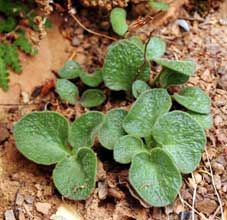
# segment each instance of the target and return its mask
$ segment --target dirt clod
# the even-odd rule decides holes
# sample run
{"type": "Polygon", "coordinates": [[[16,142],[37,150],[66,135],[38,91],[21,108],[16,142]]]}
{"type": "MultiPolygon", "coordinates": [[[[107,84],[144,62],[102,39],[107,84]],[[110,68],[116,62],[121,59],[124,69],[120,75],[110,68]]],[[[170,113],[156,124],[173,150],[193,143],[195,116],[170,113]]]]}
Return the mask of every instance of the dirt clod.
{"type": "Polygon", "coordinates": [[[208,215],[209,215],[214,212],[217,208],[218,205],[217,202],[208,198],[203,199],[205,200],[197,201],[195,205],[196,209],[198,209],[198,211],[199,211],[208,215]]]}
{"type": "Polygon", "coordinates": [[[4,142],[9,136],[10,135],[8,129],[5,127],[0,125],[0,143],[4,142]]]}

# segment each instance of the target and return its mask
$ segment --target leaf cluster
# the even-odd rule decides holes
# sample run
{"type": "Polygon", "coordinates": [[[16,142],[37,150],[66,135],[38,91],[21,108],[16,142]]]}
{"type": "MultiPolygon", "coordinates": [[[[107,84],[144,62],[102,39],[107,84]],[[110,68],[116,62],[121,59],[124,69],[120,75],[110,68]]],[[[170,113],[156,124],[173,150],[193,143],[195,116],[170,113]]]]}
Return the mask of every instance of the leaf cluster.
{"type": "Polygon", "coordinates": [[[57,80],[56,85],[56,91],[59,95],[62,100],[70,104],[75,105],[79,103],[83,106],[89,108],[95,107],[100,105],[106,100],[106,96],[104,92],[102,90],[98,89],[94,89],[93,87],[97,87],[99,85],[103,82],[102,73],[100,69],[98,69],[93,73],[88,73],[81,68],[81,66],[75,61],[71,60],[66,62],[64,66],[58,71],[58,75],[62,78],[57,80]],[[70,80],[80,78],[81,81],[87,86],[91,87],[83,92],[80,99],[79,101],[79,92],[78,88],[75,84],[70,81],[70,80]]]}
{"type": "MultiPolygon", "coordinates": [[[[45,165],[56,164],[53,173],[54,183],[61,194],[69,199],[82,200],[86,199],[93,190],[95,186],[97,159],[92,148],[96,138],[103,147],[113,151],[115,161],[124,164],[130,164],[128,179],[133,188],[143,201],[151,206],[165,206],[174,201],[180,189],[182,182],[181,173],[191,173],[199,163],[206,143],[206,137],[203,129],[212,127],[212,121],[210,113],[210,99],[206,93],[199,88],[190,86],[182,88],[179,92],[172,94],[168,92],[168,87],[186,82],[196,69],[195,63],[191,61],[177,61],[160,58],[165,52],[166,44],[159,38],[154,37],[149,40],[146,51],[144,46],[136,37],[114,43],[108,47],[104,65],[100,71],[93,74],[88,74],[74,61],[67,62],[63,68],[59,70],[59,74],[62,78],[57,81],[56,88],[60,96],[68,102],[71,93],[75,99],[78,94],[78,88],[68,79],[80,78],[82,82],[91,87],[99,85],[103,81],[107,88],[114,90],[123,90],[134,95],[136,100],[128,111],[120,108],[112,109],[104,114],[97,111],[91,111],[81,115],[71,124],[62,116],[53,112],[33,112],[23,117],[14,127],[14,135],[18,150],[29,159],[37,163],[45,165]],[[148,83],[151,62],[161,66],[161,70],[152,83],[148,83]],[[150,62],[144,63],[144,57],[150,62]],[[153,88],[154,84],[162,88],[153,88]]],[[[79,103],[85,106],[92,107],[100,101],[102,95],[96,89],[92,88],[83,93],[79,103]]]]}

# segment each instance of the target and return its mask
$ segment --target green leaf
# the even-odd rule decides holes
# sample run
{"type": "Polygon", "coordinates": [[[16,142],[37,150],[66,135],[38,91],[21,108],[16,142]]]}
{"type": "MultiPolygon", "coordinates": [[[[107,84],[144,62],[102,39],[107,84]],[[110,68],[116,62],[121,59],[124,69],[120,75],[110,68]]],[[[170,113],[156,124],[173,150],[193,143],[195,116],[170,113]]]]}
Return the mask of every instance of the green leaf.
{"type": "Polygon", "coordinates": [[[199,123],[201,127],[205,129],[209,129],[213,127],[212,116],[211,114],[201,114],[189,111],[190,112],[188,112],[193,119],[198,122],[198,125],[199,123]]]}
{"type": "Polygon", "coordinates": [[[68,155],[69,155],[69,151],[66,147],[68,137],[69,125],[67,119],[55,112],[34,112],[30,113],[25,116],[19,121],[16,124],[13,131],[14,137],[16,141],[16,146],[19,151],[26,157],[31,160],[39,164],[48,165],[54,164],[60,161],[68,155]]]}
{"type": "Polygon", "coordinates": [[[0,56],[0,87],[4,90],[2,91],[7,91],[8,89],[9,79],[9,75],[7,71],[7,68],[2,58],[0,56]]]}
{"type": "Polygon", "coordinates": [[[21,35],[14,41],[14,43],[13,44],[18,47],[21,51],[25,52],[26,54],[33,55],[37,54],[38,51],[35,47],[34,49],[32,45],[29,41],[26,37],[27,36],[21,35]]]}
{"type": "Polygon", "coordinates": [[[17,27],[17,22],[15,18],[11,17],[8,17],[10,18],[0,20],[0,33],[5,32],[10,32],[15,29],[16,25],[17,27]]]}
{"type": "Polygon", "coordinates": [[[101,84],[103,80],[102,75],[102,69],[97,69],[95,72],[95,73],[90,74],[83,71],[81,71],[80,76],[81,81],[86,85],[90,86],[91,87],[96,87],[100,84],[101,84]]]}
{"type": "Polygon", "coordinates": [[[129,38],[126,40],[134,44],[135,45],[143,51],[144,51],[145,47],[144,48],[143,42],[137,37],[133,36],[129,38]]]}
{"type": "Polygon", "coordinates": [[[98,133],[99,142],[106,148],[111,150],[113,149],[116,142],[119,138],[126,134],[122,126],[122,123],[124,118],[127,114],[127,111],[119,108],[111,110],[105,115],[104,121],[98,133]]]}
{"type": "Polygon", "coordinates": [[[201,126],[187,113],[179,111],[172,111],[174,112],[167,113],[161,116],[156,122],[152,129],[152,134],[157,143],[167,152],[171,155],[175,162],[179,170],[183,173],[189,173],[193,171],[199,163],[206,143],[206,137],[204,132],[201,126]]]}
{"type": "Polygon", "coordinates": [[[136,44],[127,39],[125,40],[121,40],[112,44],[108,47],[104,64],[103,69],[103,78],[106,86],[112,90],[120,91],[119,90],[131,91],[132,84],[136,79],[140,79],[146,81],[149,79],[150,73],[150,68],[148,62],[142,70],[141,67],[144,62],[144,53],[142,49],[136,44]]]}
{"type": "Polygon", "coordinates": [[[9,0],[5,1],[7,0],[0,0],[0,12],[1,12],[7,16],[11,16],[15,17],[19,15],[21,13],[23,13],[25,15],[29,10],[28,8],[23,2],[19,1],[14,2],[9,0]]]}
{"type": "Polygon", "coordinates": [[[206,93],[202,90],[200,88],[194,87],[184,87],[179,93],[175,93],[173,96],[176,101],[181,105],[190,110],[194,112],[204,114],[208,114],[210,113],[210,109],[211,103],[210,99],[207,93],[206,93]]]}
{"type": "Polygon", "coordinates": [[[62,68],[58,71],[58,75],[62,78],[67,79],[72,79],[76,78],[80,76],[81,72],[83,72],[83,71],[80,66],[76,61],[70,60],[71,61],[67,61],[62,68]]]}
{"type": "Polygon", "coordinates": [[[181,74],[170,69],[164,67],[161,72],[159,76],[159,79],[160,85],[162,88],[166,88],[171,85],[177,85],[182,84],[188,81],[189,77],[188,75],[181,74]]]}
{"type": "Polygon", "coordinates": [[[157,142],[155,141],[152,135],[145,137],[144,138],[147,149],[151,149],[158,146],[157,142]]]}
{"type": "Polygon", "coordinates": [[[114,32],[119,35],[123,35],[127,32],[128,28],[128,26],[126,22],[126,11],[122,8],[116,8],[118,7],[114,8],[111,12],[110,17],[110,22],[112,26],[114,32]]]}
{"type": "Polygon", "coordinates": [[[157,11],[165,11],[169,9],[169,5],[163,2],[163,0],[149,0],[148,2],[151,8],[152,8],[157,11]]]}
{"type": "Polygon", "coordinates": [[[143,152],[147,152],[147,150],[144,146],[143,142],[141,139],[131,135],[127,135],[122,137],[116,142],[116,143],[114,147],[114,157],[115,161],[120,162],[118,163],[126,164],[130,163],[135,155],[140,153],[143,152]]]}
{"type": "Polygon", "coordinates": [[[80,102],[82,106],[89,108],[98,106],[100,105],[105,101],[106,97],[103,91],[98,89],[89,89],[87,90],[82,94],[80,102]]]}
{"type": "Polygon", "coordinates": [[[104,116],[104,114],[100,112],[96,111],[91,111],[82,115],[77,119],[76,119],[72,125],[69,137],[69,142],[72,146],[75,153],[79,148],[85,147],[90,148],[94,144],[94,140],[99,128],[103,122],[104,116]]]}
{"type": "Polygon", "coordinates": [[[160,59],[154,59],[154,61],[163,67],[170,69],[175,72],[181,73],[181,74],[185,75],[190,76],[194,74],[196,70],[196,63],[193,61],[178,61],[174,60],[160,59]]]}
{"type": "Polygon", "coordinates": [[[164,54],[166,50],[166,45],[165,40],[164,42],[161,38],[157,37],[151,37],[149,41],[147,46],[146,55],[148,60],[157,59],[164,55],[164,54]]]}
{"type": "Polygon", "coordinates": [[[5,44],[5,50],[6,52],[4,57],[3,58],[6,64],[12,68],[16,73],[21,73],[22,69],[21,64],[19,58],[19,57],[16,46],[12,45],[5,44]]]}
{"type": "Polygon", "coordinates": [[[150,89],[149,85],[145,82],[141,80],[136,80],[132,85],[132,93],[135,98],[138,98],[140,94],[144,92],[145,91],[150,89]]]}
{"type": "Polygon", "coordinates": [[[142,199],[147,203],[152,206],[159,207],[168,205],[172,203],[176,197],[180,189],[182,181],[181,176],[177,168],[171,158],[162,149],[156,148],[149,153],[142,153],[138,154],[133,158],[131,166],[129,172],[129,180],[135,190],[142,199]]]}
{"type": "Polygon", "coordinates": [[[95,153],[91,150],[87,148],[81,148],[78,152],[76,156],[72,156],[64,159],[59,163],[58,163],[53,171],[53,178],[55,186],[64,197],[75,200],[83,200],[87,199],[90,194],[93,190],[95,186],[96,178],[97,161],[95,153]]]}
{"type": "Polygon", "coordinates": [[[58,93],[62,100],[71,104],[74,105],[77,103],[77,99],[79,95],[79,92],[77,86],[68,80],[66,79],[58,79],[56,83],[56,92],[58,93]]]}
{"type": "Polygon", "coordinates": [[[127,133],[140,137],[146,137],[150,135],[151,134],[151,130],[154,124],[158,117],[167,112],[168,112],[171,106],[171,99],[169,95],[165,89],[153,89],[145,91],[141,94],[133,105],[128,113],[123,122],[123,126],[127,133]]]}

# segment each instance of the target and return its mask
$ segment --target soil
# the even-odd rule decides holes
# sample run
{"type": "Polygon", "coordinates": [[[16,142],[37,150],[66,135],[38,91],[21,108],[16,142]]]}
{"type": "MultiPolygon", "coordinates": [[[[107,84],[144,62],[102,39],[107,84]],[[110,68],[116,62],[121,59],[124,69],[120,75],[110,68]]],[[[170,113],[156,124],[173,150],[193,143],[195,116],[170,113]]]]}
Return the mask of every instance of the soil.
{"type": "MultiPolygon", "coordinates": [[[[55,73],[64,62],[72,57],[76,60],[90,72],[102,65],[106,48],[111,40],[90,34],[82,28],[68,16],[56,14],[52,14],[50,18],[54,26],[40,43],[39,54],[33,58],[26,57],[22,54],[23,74],[19,76],[11,73],[11,81],[9,93],[0,93],[0,202],[0,220],[8,215],[7,220],[20,219],[18,220],[31,219],[38,220],[57,219],[55,214],[59,207],[63,207],[70,211],[76,212],[78,216],[71,219],[98,220],[128,220],[132,219],[145,220],[186,220],[190,219],[197,220],[213,220],[218,219],[227,220],[227,100],[227,10],[222,10],[226,7],[227,1],[217,10],[212,9],[203,17],[196,12],[190,13],[183,7],[179,12],[178,19],[184,19],[187,23],[190,30],[186,31],[177,25],[176,18],[171,20],[166,25],[155,28],[151,28],[152,24],[148,24],[136,30],[135,34],[145,41],[151,29],[153,36],[160,36],[168,43],[166,57],[178,59],[191,59],[196,61],[198,65],[196,75],[191,78],[188,84],[198,86],[207,92],[212,100],[213,128],[206,131],[207,139],[207,145],[200,164],[193,174],[183,176],[183,183],[180,194],[172,205],[162,208],[144,208],[131,192],[131,189],[127,181],[127,172],[126,167],[122,167],[113,162],[111,153],[96,146],[96,151],[99,158],[99,163],[96,188],[88,200],[80,202],[72,201],[62,198],[53,185],[51,174],[52,168],[34,164],[26,159],[17,151],[12,133],[13,124],[27,113],[36,110],[43,110],[47,109],[59,112],[73,121],[83,112],[88,110],[83,108],[70,106],[62,103],[52,87],[47,95],[40,93],[47,84],[47,80],[56,79],[55,73]]],[[[99,32],[106,32],[109,26],[106,16],[96,15],[95,9],[84,9],[79,11],[79,18],[84,25],[99,32]]],[[[99,110],[106,111],[114,107],[119,106],[127,108],[130,104],[123,94],[112,93],[113,97],[117,96],[121,100],[113,98],[108,100],[99,110]]],[[[81,92],[84,87],[80,87],[81,92]]]]}

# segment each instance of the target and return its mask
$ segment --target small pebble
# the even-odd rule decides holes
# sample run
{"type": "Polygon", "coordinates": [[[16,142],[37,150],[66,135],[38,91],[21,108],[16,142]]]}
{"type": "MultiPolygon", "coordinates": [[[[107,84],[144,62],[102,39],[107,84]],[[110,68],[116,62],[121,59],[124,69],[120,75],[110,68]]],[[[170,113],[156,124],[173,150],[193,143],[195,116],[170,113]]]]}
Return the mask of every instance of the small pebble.
{"type": "Polygon", "coordinates": [[[81,42],[80,39],[76,36],[75,35],[72,39],[72,46],[79,46],[81,42]]]}
{"type": "Polygon", "coordinates": [[[30,196],[26,196],[25,199],[26,203],[29,204],[33,204],[34,201],[34,197],[30,196]]]}
{"type": "Polygon", "coordinates": [[[21,206],[22,206],[22,205],[24,201],[24,197],[19,193],[17,193],[16,198],[16,202],[15,200],[16,205],[21,206]]]}
{"type": "Polygon", "coordinates": [[[13,210],[6,210],[4,216],[5,214],[5,220],[16,220],[13,210]]]}
{"type": "Polygon", "coordinates": [[[183,211],[185,212],[181,212],[178,217],[179,220],[189,220],[191,216],[191,212],[187,211],[183,211]]]}
{"type": "Polygon", "coordinates": [[[183,19],[178,19],[177,21],[176,19],[176,24],[180,27],[184,29],[185,31],[189,32],[190,30],[190,29],[189,25],[187,21],[183,19]]]}
{"type": "Polygon", "coordinates": [[[49,210],[51,209],[51,204],[47,203],[37,202],[35,205],[37,211],[45,215],[49,214],[49,210]]]}

